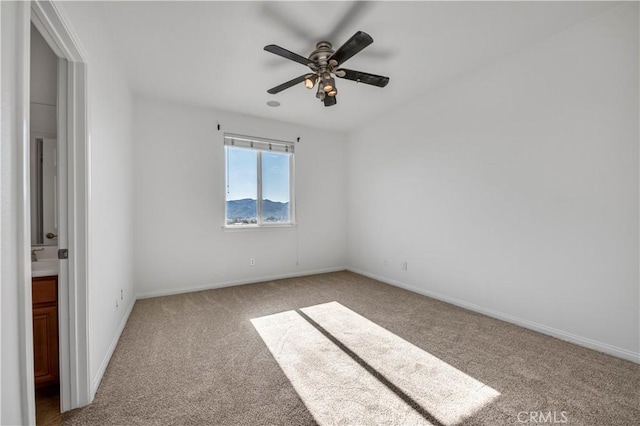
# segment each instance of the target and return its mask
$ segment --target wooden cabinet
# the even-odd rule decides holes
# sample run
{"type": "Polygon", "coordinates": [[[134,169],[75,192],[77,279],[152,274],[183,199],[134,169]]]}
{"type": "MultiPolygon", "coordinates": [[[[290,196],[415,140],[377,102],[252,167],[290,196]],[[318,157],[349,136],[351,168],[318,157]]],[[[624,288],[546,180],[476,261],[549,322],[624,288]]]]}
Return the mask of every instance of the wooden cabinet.
{"type": "Polygon", "coordinates": [[[34,362],[35,384],[40,386],[59,382],[58,351],[58,326],[57,303],[57,277],[36,277],[32,279],[33,326],[34,362]]]}

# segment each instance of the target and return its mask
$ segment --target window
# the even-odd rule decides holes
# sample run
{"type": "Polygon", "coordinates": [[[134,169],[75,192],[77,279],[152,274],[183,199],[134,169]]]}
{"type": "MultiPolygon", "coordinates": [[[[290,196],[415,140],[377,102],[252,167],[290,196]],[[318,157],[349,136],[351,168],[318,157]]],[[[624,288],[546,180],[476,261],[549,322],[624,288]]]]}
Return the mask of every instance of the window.
{"type": "Polygon", "coordinates": [[[294,224],[293,193],[293,165],[294,147],[293,143],[237,135],[225,134],[224,138],[226,167],[225,227],[249,227],[290,225],[294,224]]]}

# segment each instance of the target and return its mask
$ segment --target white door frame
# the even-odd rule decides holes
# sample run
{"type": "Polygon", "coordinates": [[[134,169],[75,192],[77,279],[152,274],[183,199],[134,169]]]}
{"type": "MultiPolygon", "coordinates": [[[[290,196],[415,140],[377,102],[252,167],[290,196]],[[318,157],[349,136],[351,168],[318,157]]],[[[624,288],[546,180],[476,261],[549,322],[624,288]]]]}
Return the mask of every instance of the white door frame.
{"type": "MultiPolygon", "coordinates": [[[[61,8],[52,0],[36,0],[31,2],[31,21],[59,58],[58,73],[58,156],[60,223],[58,243],[60,248],[68,248],[69,258],[60,262],[58,316],[59,314],[61,410],[66,411],[89,404],[92,400],[89,357],[89,295],[88,273],[90,178],[87,90],[87,57],[61,8]]],[[[22,331],[29,342],[21,348],[31,348],[24,354],[28,370],[22,374],[30,380],[24,400],[28,412],[34,409],[32,333],[30,328],[22,331]]],[[[21,306],[31,325],[31,297],[26,305],[21,306]]],[[[23,102],[29,105],[29,90],[23,102]]],[[[27,41],[26,46],[21,46],[29,52],[31,44],[27,41]]],[[[26,291],[30,294],[31,283],[24,283],[29,287],[26,291]]],[[[31,235],[24,235],[29,245],[31,235]]],[[[29,415],[30,424],[36,418],[29,415]]]]}

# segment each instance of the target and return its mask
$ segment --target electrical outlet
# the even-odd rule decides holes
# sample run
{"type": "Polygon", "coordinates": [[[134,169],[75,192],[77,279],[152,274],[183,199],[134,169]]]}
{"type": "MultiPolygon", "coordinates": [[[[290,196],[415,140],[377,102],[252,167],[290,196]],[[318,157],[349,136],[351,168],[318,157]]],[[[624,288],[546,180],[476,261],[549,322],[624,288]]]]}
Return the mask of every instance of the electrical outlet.
{"type": "Polygon", "coordinates": [[[120,301],[121,300],[123,300],[123,289],[121,289],[120,301]]]}
{"type": "Polygon", "coordinates": [[[254,258],[251,258],[250,260],[250,264],[251,266],[255,266],[256,262],[254,258]]]}
{"type": "Polygon", "coordinates": [[[405,262],[403,262],[402,266],[402,270],[405,270],[405,272],[408,268],[408,264],[405,260],[405,262]]]}
{"type": "Polygon", "coordinates": [[[119,302],[120,301],[116,300],[115,305],[116,309],[120,308],[119,307],[119,302]]]}

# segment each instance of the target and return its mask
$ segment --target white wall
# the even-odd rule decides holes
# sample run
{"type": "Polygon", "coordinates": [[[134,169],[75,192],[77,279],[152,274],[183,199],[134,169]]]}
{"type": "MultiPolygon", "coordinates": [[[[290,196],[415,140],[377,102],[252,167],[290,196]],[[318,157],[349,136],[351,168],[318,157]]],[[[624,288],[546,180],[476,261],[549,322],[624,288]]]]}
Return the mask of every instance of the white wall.
{"type": "Polygon", "coordinates": [[[209,109],[184,106],[151,100],[137,99],[135,105],[134,143],[135,147],[135,270],[136,290],[143,297],[260,280],[270,277],[292,275],[343,268],[346,257],[344,139],[340,134],[209,109]],[[224,231],[225,170],[223,140],[224,132],[292,141],[301,136],[301,142],[296,145],[296,213],[298,226],[294,228],[262,230],[224,231]],[[256,258],[256,266],[249,266],[249,258],[256,258]],[[221,123],[222,130],[217,132],[216,123],[221,123]],[[299,264],[295,264],[298,250],[299,264]]]}
{"type": "Polygon", "coordinates": [[[348,243],[349,265],[356,270],[590,346],[638,361],[639,343],[638,155],[639,151],[638,114],[638,4],[634,2],[616,8],[426,95],[348,136],[348,243]],[[400,267],[407,260],[408,271],[400,267]]]}
{"type": "Polygon", "coordinates": [[[88,263],[89,267],[90,331],[90,368],[94,383],[94,392],[105,369],[122,327],[134,299],[133,280],[133,235],[132,96],[121,65],[114,55],[110,41],[109,32],[103,21],[102,4],[91,2],[64,2],[64,9],[71,22],[88,57],[88,92],[90,148],[90,203],[88,263]],[[124,293],[124,300],[120,300],[121,289],[124,293]]]}
{"type": "Polygon", "coordinates": [[[56,136],[57,126],[57,115],[56,111],[57,99],[57,76],[58,58],[51,49],[35,27],[31,24],[31,53],[30,98],[31,102],[30,111],[30,125],[31,131],[52,136],[56,136]]]}

